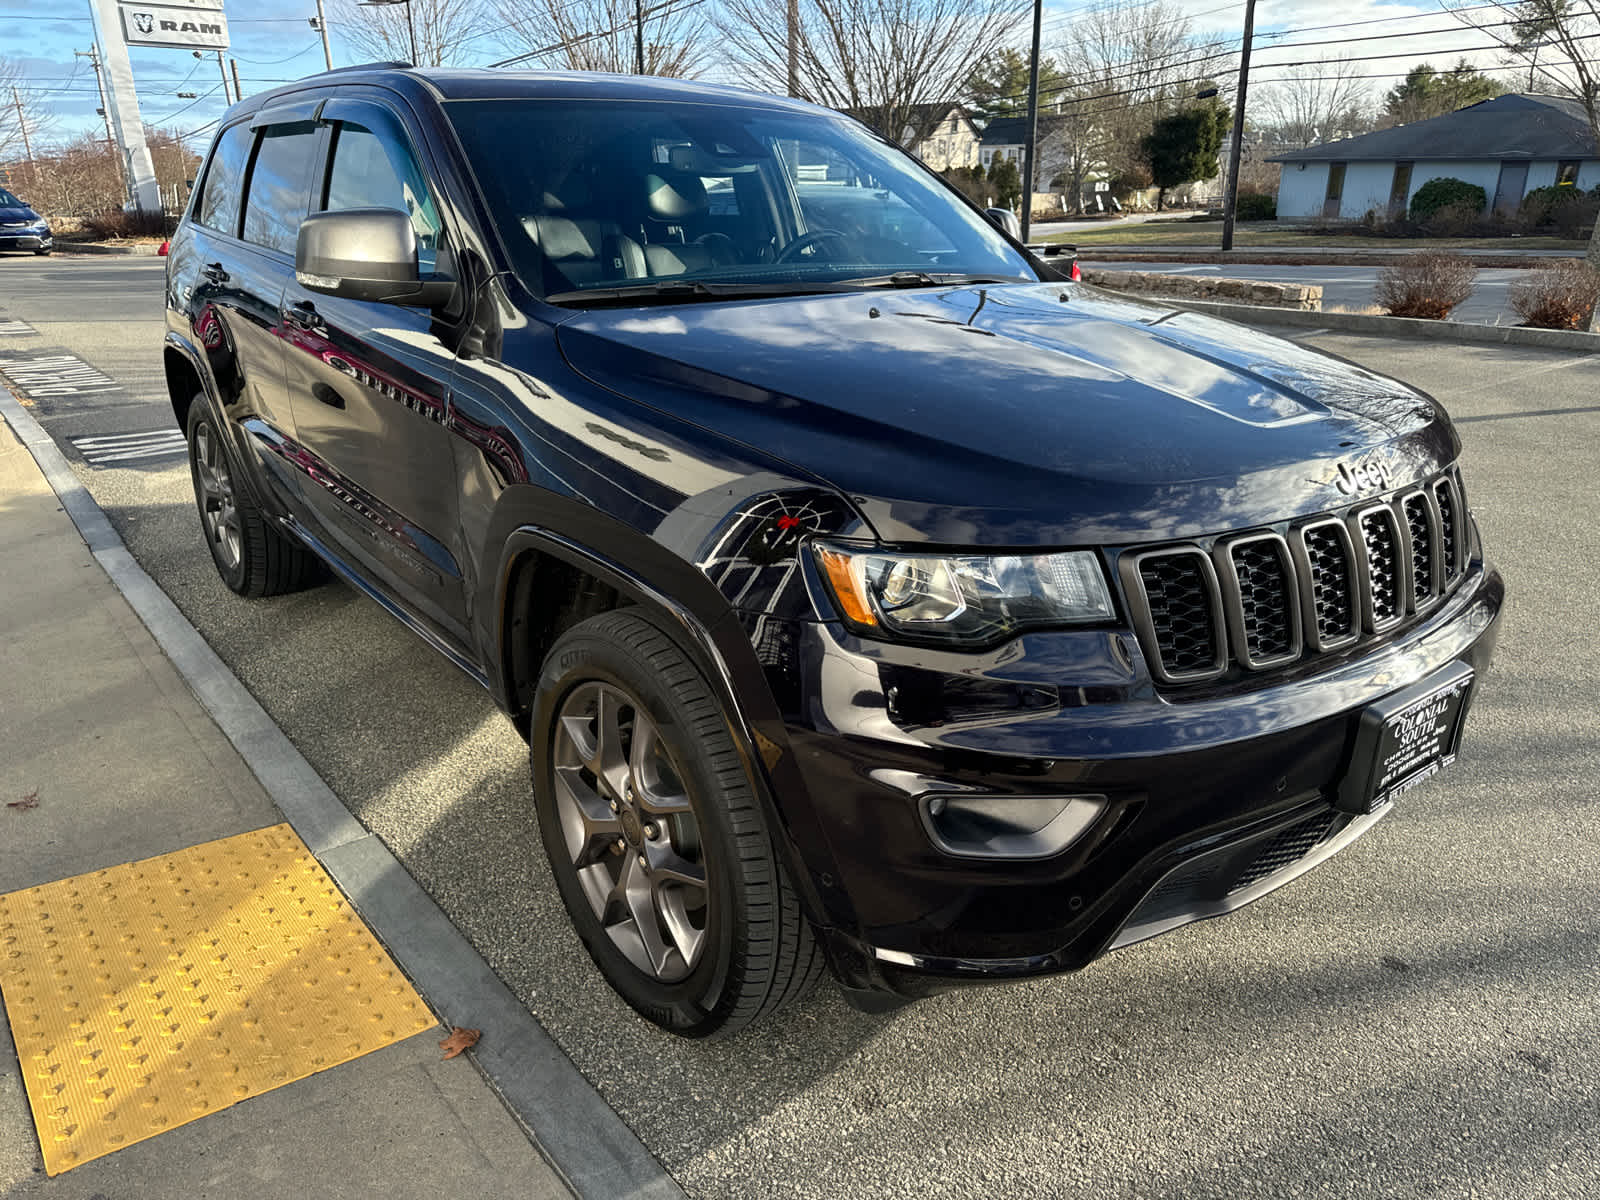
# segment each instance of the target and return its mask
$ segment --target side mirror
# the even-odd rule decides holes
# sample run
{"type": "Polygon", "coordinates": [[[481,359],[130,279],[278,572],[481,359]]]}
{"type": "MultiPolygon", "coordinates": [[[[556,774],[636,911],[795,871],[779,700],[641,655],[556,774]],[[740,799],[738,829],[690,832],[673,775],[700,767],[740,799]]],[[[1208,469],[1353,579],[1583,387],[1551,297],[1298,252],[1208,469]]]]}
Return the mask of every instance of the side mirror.
{"type": "Polygon", "coordinates": [[[422,278],[419,271],[416,237],[408,215],[395,209],[363,208],[313,214],[303,220],[298,231],[295,262],[296,280],[310,291],[350,299],[431,308],[442,307],[453,296],[455,281],[438,277],[422,278]]]}
{"type": "Polygon", "coordinates": [[[1020,240],[1021,234],[1020,222],[1016,215],[1009,209],[1000,207],[992,207],[985,210],[987,215],[994,224],[1014,238],[1020,240]]]}

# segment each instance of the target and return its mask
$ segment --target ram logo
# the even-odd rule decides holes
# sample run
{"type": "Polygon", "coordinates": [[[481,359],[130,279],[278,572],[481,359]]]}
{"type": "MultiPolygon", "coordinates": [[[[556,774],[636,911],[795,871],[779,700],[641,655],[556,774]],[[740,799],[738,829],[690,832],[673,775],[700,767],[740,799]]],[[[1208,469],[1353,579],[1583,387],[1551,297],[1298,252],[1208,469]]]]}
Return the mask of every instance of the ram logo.
{"type": "Polygon", "coordinates": [[[130,15],[136,28],[141,34],[147,35],[153,32],[155,21],[154,14],[143,12],[135,12],[130,15]]]}

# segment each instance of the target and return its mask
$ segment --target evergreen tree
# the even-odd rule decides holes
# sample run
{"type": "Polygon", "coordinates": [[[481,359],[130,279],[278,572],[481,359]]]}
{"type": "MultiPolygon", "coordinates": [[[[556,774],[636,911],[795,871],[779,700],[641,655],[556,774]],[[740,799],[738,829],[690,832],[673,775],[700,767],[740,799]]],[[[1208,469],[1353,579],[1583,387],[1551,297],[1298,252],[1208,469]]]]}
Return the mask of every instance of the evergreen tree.
{"type": "Polygon", "coordinates": [[[1219,104],[1207,104],[1178,111],[1157,121],[1152,131],[1141,140],[1141,149],[1149,165],[1154,185],[1158,187],[1158,211],[1164,206],[1165,190],[1191,182],[1215,178],[1220,170],[1219,154],[1231,121],[1231,110],[1219,104]]]}

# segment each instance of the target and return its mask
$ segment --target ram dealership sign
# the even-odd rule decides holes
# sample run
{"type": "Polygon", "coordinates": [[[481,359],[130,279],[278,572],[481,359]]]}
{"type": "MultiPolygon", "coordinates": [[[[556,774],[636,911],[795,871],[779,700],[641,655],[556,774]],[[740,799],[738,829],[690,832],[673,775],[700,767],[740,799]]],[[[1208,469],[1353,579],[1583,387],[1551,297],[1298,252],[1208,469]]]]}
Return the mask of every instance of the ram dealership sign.
{"type": "Polygon", "coordinates": [[[130,46],[156,46],[186,49],[226,49],[229,45],[226,17],[220,7],[181,6],[172,4],[152,5],[129,3],[125,0],[119,7],[126,43],[130,46]]]}

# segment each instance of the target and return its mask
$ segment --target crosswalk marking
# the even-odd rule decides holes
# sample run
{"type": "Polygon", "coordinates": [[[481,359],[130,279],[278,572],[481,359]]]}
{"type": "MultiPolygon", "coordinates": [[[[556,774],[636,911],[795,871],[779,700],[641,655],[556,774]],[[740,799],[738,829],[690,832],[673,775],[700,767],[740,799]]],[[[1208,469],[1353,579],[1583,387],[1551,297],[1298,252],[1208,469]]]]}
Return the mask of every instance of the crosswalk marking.
{"type": "Polygon", "coordinates": [[[0,373],[31,398],[88,394],[121,390],[122,385],[73,355],[57,354],[23,357],[0,357],[0,373]]]}
{"type": "Polygon", "coordinates": [[[20,336],[33,335],[37,332],[24,321],[0,318],[0,336],[20,336]]]}
{"type": "Polygon", "coordinates": [[[67,439],[90,465],[102,466],[125,462],[185,454],[187,441],[181,431],[169,429],[67,439]]]}

